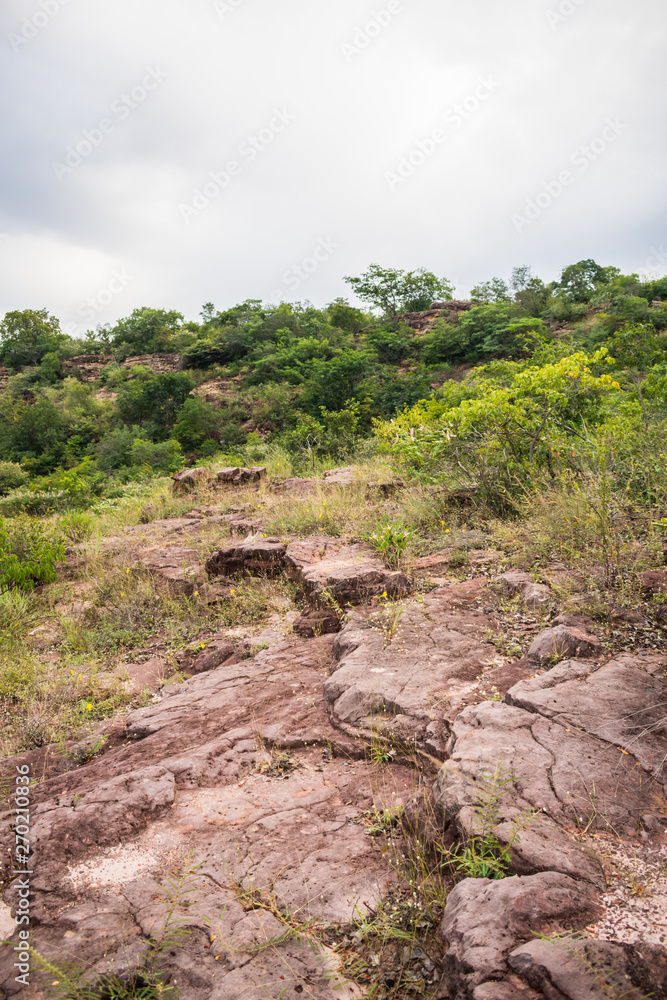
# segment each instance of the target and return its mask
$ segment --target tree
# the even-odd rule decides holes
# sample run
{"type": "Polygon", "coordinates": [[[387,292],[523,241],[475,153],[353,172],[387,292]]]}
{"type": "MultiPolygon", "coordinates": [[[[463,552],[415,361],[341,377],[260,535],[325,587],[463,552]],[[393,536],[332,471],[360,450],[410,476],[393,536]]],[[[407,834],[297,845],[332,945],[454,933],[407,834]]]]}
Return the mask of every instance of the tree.
{"type": "Polygon", "coordinates": [[[142,307],[134,310],[129,317],[119,320],[109,333],[114,347],[123,348],[125,355],[154,353],[169,350],[171,338],[180,330],[184,317],[179,312],[142,307]]]}
{"type": "Polygon", "coordinates": [[[365,273],[358,277],[346,276],[344,280],[351,286],[358,298],[381,310],[391,318],[403,312],[426,310],[435,299],[452,299],[453,287],[447,279],[438,277],[422,268],[408,272],[392,268],[383,268],[376,264],[372,264],[365,273]]]}
{"type": "Polygon", "coordinates": [[[349,305],[347,301],[339,297],[327,307],[329,312],[329,318],[332,325],[340,329],[353,334],[359,333],[367,324],[367,319],[363,312],[349,305]]]}
{"type": "Polygon", "coordinates": [[[0,324],[0,356],[6,365],[14,369],[38,365],[45,355],[58,352],[66,344],[71,342],[71,338],[61,332],[59,321],[55,316],[50,315],[46,309],[36,310],[9,311],[0,324]]]}
{"type": "Polygon", "coordinates": [[[122,387],[117,396],[117,408],[122,420],[129,424],[147,425],[154,428],[154,433],[161,437],[175,422],[177,412],[196,384],[190,376],[184,373],[166,373],[144,379],[134,379],[122,387]]]}
{"type": "Polygon", "coordinates": [[[568,299],[575,302],[588,302],[597,286],[606,283],[609,278],[607,270],[599,265],[592,259],[586,259],[563,269],[557,288],[568,299]]]}
{"type": "Polygon", "coordinates": [[[480,283],[471,290],[471,301],[478,303],[490,303],[509,302],[511,299],[507,283],[502,278],[494,277],[488,281],[480,283]]]}

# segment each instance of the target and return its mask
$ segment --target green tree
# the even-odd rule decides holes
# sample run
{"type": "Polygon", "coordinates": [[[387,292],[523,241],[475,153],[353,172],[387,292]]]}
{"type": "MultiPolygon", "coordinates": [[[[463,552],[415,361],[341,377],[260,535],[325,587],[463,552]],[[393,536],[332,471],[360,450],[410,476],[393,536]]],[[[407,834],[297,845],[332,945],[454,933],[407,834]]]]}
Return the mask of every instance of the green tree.
{"type": "Polygon", "coordinates": [[[117,397],[117,410],[124,423],[147,426],[150,437],[163,437],[173,425],[178,411],[195,386],[193,379],[185,373],[167,373],[140,379],[136,378],[122,386],[117,397]]]}
{"type": "Polygon", "coordinates": [[[591,259],[587,259],[563,268],[557,288],[560,294],[564,295],[567,300],[584,303],[589,301],[598,285],[605,284],[607,279],[611,277],[610,273],[591,259]]]}
{"type": "Polygon", "coordinates": [[[362,311],[353,307],[344,299],[338,298],[327,307],[329,314],[329,319],[332,325],[352,334],[358,334],[368,323],[368,319],[362,311]]]}
{"type": "Polygon", "coordinates": [[[180,312],[142,307],[134,310],[129,317],[119,320],[109,332],[111,343],[125,356],[162,352],[170,350],[172,337],[180,331],[184,318],[180,312]]]}
{"type": "Polygon", "coordinates": [[[358,298],[381,310],[391,318],[403,312],[427,310],[435,299],[448,300],[453,297],[453,287],[447,279],[438,277],[422,268],[408,272],[392,268],[383,268],[374,263],[360,277],[346,276],[344,280],[351,286],[358,298]]]}
{"type": "Polygon", "coordinates": [[[471,300],[476,303],[488,303],[511,302],[510,290],[506,282],[502,278],[495,277],[487,281],[476,285],[471,291],[471,300]]]}
{"type": "Polygon", "coordinates": [[[220,412],[215,410],[211,404],[198,396],[189,396],[178,411],[175,425],[173,429],[172,435],[187,452],[193,452],[199,450],[206,441],[218,442],[220,437],[220,412]]]}
{"type": "Polygon", "coordinates": [[[71,338],[61,332],[59,320],[48,313],[46,309],[7,312],[0,324],[0,356],[5,364],[12,369],[19,370],[27,366],[36,366],[48,353],[57,353],[67,344],[72,343],[71,338]]]}

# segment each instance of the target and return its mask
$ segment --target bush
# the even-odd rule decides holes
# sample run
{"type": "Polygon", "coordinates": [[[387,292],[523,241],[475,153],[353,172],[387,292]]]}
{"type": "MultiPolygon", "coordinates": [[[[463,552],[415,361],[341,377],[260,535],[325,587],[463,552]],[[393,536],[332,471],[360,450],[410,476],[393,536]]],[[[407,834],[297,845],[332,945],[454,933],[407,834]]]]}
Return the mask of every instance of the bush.
{"type": "Polygon", "coordinates": [[[4,591],[15,588],[31,591],[38,584],[50,583],[57,581],[56,564],[64,559],[64,546],[61,541],[55,538],[44,524],[26,515],[20,515],[8,522],[0,517],[0,590],[4,591]]]}
{"type": "Polygon", "coordinates": [[[156,443],[138,438],[133,442],[130,455],[131,466],[147,466],[151,469],[172,474],[183,468],[184,463],[181,446],[178,442],[170,439],[164,442],[156,443]]]}
{"type": "Polygon", "coordinates": [[[94,522],[91,516],[82,512],[74,512],[65,516],[60,522],[60,528],[66,540],[71,544],[77,544],[88,540],[92,536],[94,529],[94,522]]]}
{"type": "Polygon", "coordinates": [[[28,475],[23,470],[19,464],[10,462],[0,462],[0,496],[4,496],[12,490],[24,486],[28,479],[28,475]]]}

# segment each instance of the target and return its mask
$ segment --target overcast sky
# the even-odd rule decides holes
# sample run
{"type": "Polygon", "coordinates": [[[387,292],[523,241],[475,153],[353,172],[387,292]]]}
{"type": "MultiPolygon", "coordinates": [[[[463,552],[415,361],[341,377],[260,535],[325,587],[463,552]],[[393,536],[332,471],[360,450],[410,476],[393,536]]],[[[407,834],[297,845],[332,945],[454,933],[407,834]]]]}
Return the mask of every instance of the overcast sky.
{"type": "Polygon", "coordinates": [[[193,319],[208,300],[221,309],[248,298],[326,303],[348,291],[342,277],[361,272],[371,263],[410,269],[422,266],[452,280],[461,297],[479,280],[508,275],[513,265],[530,264],[546,281],[557,277],[563,266],[588,257],[626,270],[667,274],[667,225],[665,171],[666,24],[663,0],[284,0],[4,0],[0,12],[0,98],[3,151],[0,180],[0,310],[46,307],[74,332],[109,322],[142,305],[176,309],[193,319]]]}

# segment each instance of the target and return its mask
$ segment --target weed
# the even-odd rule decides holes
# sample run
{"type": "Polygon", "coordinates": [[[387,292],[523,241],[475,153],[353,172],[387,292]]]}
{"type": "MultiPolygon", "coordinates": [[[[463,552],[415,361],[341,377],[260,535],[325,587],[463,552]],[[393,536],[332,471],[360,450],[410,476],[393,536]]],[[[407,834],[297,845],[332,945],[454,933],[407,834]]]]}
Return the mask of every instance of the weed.
{"type": "Polygon", "coordinates": [[[366,538],[374,549],[381,556],[388,567],[396,569],[400,565],[409,543],[413,536],[413,531],[404,524],[396,524],[389,522],[383,522],[366,538]]]}
{"type": "Polygon", "coordinates": [[[513,821],[507,844],[501,844],[494,831],[501,818],[500,803],[507,788],[518,780],[513,771],[500,760],[491,774],[481,774],[478,785],[480,792],[473,807],[470,834],[466,842],[456,852],[446,852],[444,861],[465,877],[502,879],[509,873],[511,861],[511,847],[519,841],[520,832],[531,820],[532,814],[528,813],[513,821]]]}
{"type": "Polygon", "coordinates": [[[78,544],[89,540],[93,535],[95,528],[95,523],[93,518],[90,514],[75,511],[68,514],[61,518],[59,524],[59,528],[68,543],[73,544],[78,544]]]}

